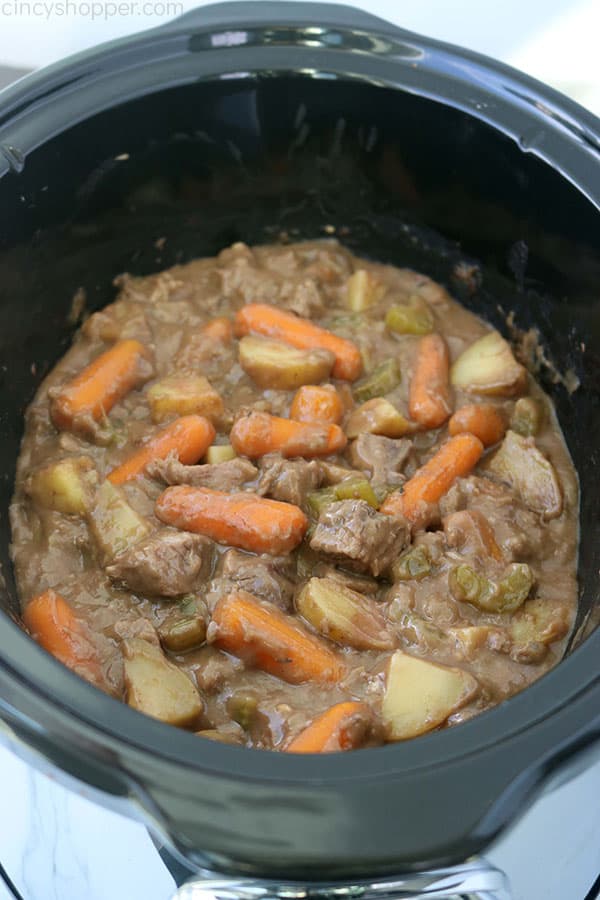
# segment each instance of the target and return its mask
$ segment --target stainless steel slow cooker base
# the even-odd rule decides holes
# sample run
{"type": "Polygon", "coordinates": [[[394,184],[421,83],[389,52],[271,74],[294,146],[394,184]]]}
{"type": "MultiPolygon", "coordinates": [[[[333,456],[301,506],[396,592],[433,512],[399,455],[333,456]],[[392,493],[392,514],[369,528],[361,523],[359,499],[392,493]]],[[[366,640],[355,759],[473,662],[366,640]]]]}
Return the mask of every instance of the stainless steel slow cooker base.
{"type": "Polygon", "coordinates": [[[510,900],[510,893],[505,875],[482,859],[475,859],[459,866],[374,880],[358,880],[351,882],[279,882],[271,880],[215,877],[210,872],[186,881],[177,891],[171,900],[426,900],[510,900]]]}

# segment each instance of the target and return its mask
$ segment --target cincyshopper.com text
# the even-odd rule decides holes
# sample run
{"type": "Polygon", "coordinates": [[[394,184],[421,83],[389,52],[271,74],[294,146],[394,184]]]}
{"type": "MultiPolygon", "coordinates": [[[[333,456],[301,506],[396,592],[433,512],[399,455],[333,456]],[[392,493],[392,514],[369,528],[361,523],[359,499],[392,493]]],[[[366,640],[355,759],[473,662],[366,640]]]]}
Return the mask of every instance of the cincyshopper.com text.
{"type": "Polygon", "coordinates": [[[130,17],[135,16],[169,18],[182,14],[184,10],[183,4],[172,0],[101,0],[53,0],[0,0],[0,22],[3,17],[10,18],[33,17],[49,20],[55,18],[87,18],[93,20],[106,20],[118,17],[130,17]]]}

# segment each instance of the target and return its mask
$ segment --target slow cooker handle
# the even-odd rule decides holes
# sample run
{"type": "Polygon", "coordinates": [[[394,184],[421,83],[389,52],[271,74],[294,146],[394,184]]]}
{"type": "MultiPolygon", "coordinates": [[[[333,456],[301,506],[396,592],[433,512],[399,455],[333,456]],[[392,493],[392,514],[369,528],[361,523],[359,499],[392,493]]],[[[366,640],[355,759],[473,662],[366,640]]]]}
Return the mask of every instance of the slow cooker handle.
{"type": "Polygon", "coordinates": [[[345,4],[293,2],[282,3],[278,0],[265,0],[251,3],[247,2],[231,2],[215,3],[193,9],[159,27],[161,31],[178,31],[184,28],[199,26],[205,27],[218,26],[221,32],[229,26],[234,30],[241,31],[245,25],[266,25],[271,22],[278,25],[309,25],[311,21],[318,22],[320,27],[324,26],[362,28],[368,30],[393,31],[396,36],[411,37],[412,33],[361,9],[345,4]]]}
{"type": "Polygon", "coordinates": [[[506,875],[482,859],[474,859],[459,866],[368,881],[343,882],[280,882],[248,878],[214,878],[209,874],[191,879],[182,885],[173,896],[172,900],[285,900],[346,900],[350,897],[354,900],[449,900],[460,896],[469,900],[511,900],[506,875]]]}

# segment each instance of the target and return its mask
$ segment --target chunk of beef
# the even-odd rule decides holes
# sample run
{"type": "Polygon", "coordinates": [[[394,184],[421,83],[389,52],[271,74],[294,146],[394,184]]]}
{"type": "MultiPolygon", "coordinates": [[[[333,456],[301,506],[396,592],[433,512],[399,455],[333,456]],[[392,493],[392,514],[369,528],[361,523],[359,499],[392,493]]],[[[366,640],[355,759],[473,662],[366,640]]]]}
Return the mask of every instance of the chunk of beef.
{"type": "Polygon", "coordinates": [[[279,454],[268,454],[261,460],[261,475],[258,486],[257,493],[281,501],[292,503],[301,507],[306,504],[306,497],[308,493],[319,487],[323,480],[323,473],[320,463],[314,460],[310,461],[302,459],[285,459],[279,454]]]}
{"type": "Polygon", "coordinates": [[[336,485],[345,480],[352,477],[356,478],[356,471],[352,468],[346,466],[342,466],[323,460],[318,461],[323,474],[323,482],[327,485],[336,485]]]}
{"type": "Polygon", "coordinates": [[[152,333],[145,314],[145,310],[142,303],[124,300],[108,305],[101,310],[92,314],[82,325],[82,333],[93,340],[98,339],[109,342],[132,338],[149,345],[152,341],[152,333]]]}
{"type": "Polygon", "coordinates": [[[368,575],[357,574],[347,571],[342,570],[323,561],[315,565],[312,571],[311,575],[321,578],[327,578],[333,580],[355,592],[366,594],[376,594],[379,588],[379,584],[375,579],[368,575]]]}
{"type": "Polygon", "coordinates": [[[203,646],[195,655],[196,661],[193,666],[193,672],[195,676],[197,685],[201,690],[209,694],[217,693],[226,684],[231,682],[243,667],[243,663],[236,659],[211,646],[203,646]]]}
{"type": "MultiPolygon", "coordinates": [[[[545,553],[544,538],[544,530],[539,516],[526,507],[522,501],[517,498],[509,488],[486,477],[472,476],[456,481],[448,493],[440,501],[440,510],[444,518],[455,512],[468,509],[477,510],[487,523],[506,561],[525,561],[536,554],[544,558],[545,553]]],[[[553,552],[552,542],[547,542],[549,552],[553,552]]]]}
{"type": "Polygon", "coordinates": [[[394,439],[379,435],[365,434],[360,435],[352,444],[350,448],[351,463],[356,467],[369,472],[373,483],[382,485],[399,486],[405,479],[403,472],[404,468],[409,460],[412,449],[412,442],[406,439],[394,439]]]}
{"type": "Polygon", "coordinates": [[[235,458],[219,464],[185,465],[180,462],[175,455],[171,454],[165,459],[154,460],[147,468],[146,473],[150,478],[158,479],[170,485],[184,484],[200,487],[205,487],[228,492],[240,487],[243,483],[253,480],[257,475],[257,469],[250,461],[242,458],[235,458]]]}
{"type": "Polygon", "coordinates": [[[445,517],[442,523],[448,547],[459,550],[464,559],[471,558],[476,567],[483,566],[489,568],[490,564],[503,562],[502,552],[496,541],[494,532],[481,511],[477,509],[456,511],[445,517]]]}
{"type": "Polygon", "coordinates": [[[310,278],[305,278],[297,282],[285,281],[281,293],[280,305],[302,317],[310,318],[322,316],[325,308],[321,293],[315,281],[310,278]]]}
{"type": "Polygon", "coordinates": [[[149,620],[143,617],[129,618],[124,617],[116,621],[108,630],[109,634],[121,641],[137,638],[142,639],[156,646],[159,646],[159,638],[156,630],[149,620]]]}
{"type": "Polygon", "coordinates": [[[106,569],[107,574],[114,580],[124,584],[132,591],[142,594],[173,597],[193,591],[209,573],[212,554],[212,542],[202,536],[186,532],[163,529],[149,538],[135,545],[121,554],[106,569]]]}
{"type": "Polygon", "coordinates": [[[509,429],[501,445],[485,463],[485,467],[490,476],[508,484],[528,508],[544,516],[545,520],[559,517],[563,508],[563,495],[557,473],[552,463],[538,448],[533,437],[524,437],[509,429]]]}
{"type": "Polygon", "coordinates": [[[230,549],[223,554],[220,560],[216,575],[219,582],[220,593],[228,593],[235,589],[242,589],[261,599],[266,600],[286,610],[290,608],[294,589],[295,564],[289,556],[277,557],[266,555],[255,556],[235,549],[230,549]]]}
{"type": "Polygon", "coordinates": [[[344,565],[362,571],[368,571],[376,577],[386,570],[409,542],[409,528],[405,519],[400,516],[389,516],[378,513],[364,500],[346,500],[330,504],[322,513],[310,543],[311,548],[332,558],[344,565]]]}

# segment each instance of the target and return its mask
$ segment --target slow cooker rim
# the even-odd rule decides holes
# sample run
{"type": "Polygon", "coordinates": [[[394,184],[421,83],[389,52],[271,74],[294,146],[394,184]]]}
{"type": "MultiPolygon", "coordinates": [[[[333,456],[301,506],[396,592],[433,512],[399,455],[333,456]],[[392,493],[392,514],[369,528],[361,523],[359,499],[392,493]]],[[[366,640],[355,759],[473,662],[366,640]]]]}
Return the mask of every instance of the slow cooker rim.
{"type": "MultiPolygon", "coordinates": [[[[524,692],[455,729],[424,736],[418,741],[339,756],[298,759],[288,756],[207,743],[199,754],[197,738],[153,721],[91,687],[43,652],[4,614],[0,619],[0,646],[5,647],[0,662],[4,674],[25,689],[40,694],[39,686],[31,680],[30,671],[37,670],[48,703],[126,747],[134,744],[138,750],[169,757],[173,762],[210,772],[231,775],[232,767],[239,777],[273,781],[326,780],[331,783],[349,778],[376,777],[451,762],[494,742],[509,740],[524,729],[533,729],[536,723],[558,715],[567,702],[587,692],[592,714],[600,708],[600,675],[593,675],[600,645],[600,630],[592,635],[557,667],[524,692]],[[537,713],[532,720],[529,708],[537,713]]],[[[186,20],[93,49],[23,80],[0,95],[0,103],[7,111],[3,117],[0,109],[0,141],[10,137],[11,125],[40,110],[40,105],[55,103],[83,65],[90,84],[103,61],[110,70],[112,60],[125,48],[149,46],[189,34],[191,22],[186,20]],[[49,88],[48,79],[57,82],[49,88]]],[[[449,54],[454,58],[470,60],[488,72],[499,91],[498,74],[523,87],[530,99],[546,102],[552,114],[546,116],[549,129],[564,129],[564,122],[558,122],[550,107],[563,112],[565,121],[576,120],[590,140],[585,148],[580,134],[569,133],[576,153],[600,148],[600,122],[586,110],[526,76],[475,53],[395,29],[367,14],[367,18],[379,28],[427,49],[429,54],[449,54]]],[[[577,189],[600,203],[600,192],[591,184],[576,184],[577,189]]],[[[303,4],[285,4],[282,11],[278,5],[278,21],[293,19],[292,8],[303,4]]],[[[204,8],[204,13],[239,7],[243,5],[233,3],[204,8]]],[[[323,6],[337,16],[344,7],[323,6]]],[[[86,85],[83,73],[77,87],[81,90],[86,85]]],[[[258,3],[254,11],[271,6],[258,3]]]]}

